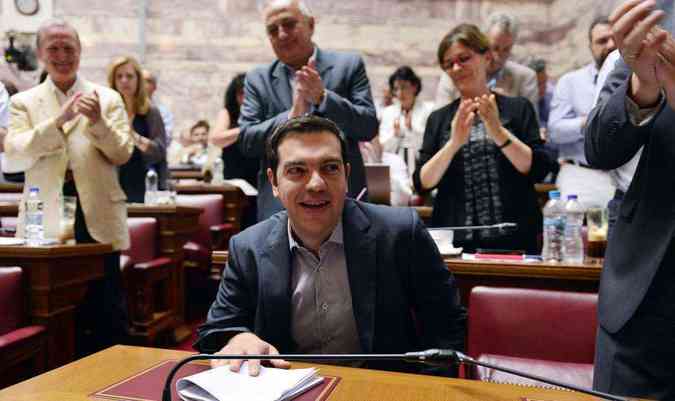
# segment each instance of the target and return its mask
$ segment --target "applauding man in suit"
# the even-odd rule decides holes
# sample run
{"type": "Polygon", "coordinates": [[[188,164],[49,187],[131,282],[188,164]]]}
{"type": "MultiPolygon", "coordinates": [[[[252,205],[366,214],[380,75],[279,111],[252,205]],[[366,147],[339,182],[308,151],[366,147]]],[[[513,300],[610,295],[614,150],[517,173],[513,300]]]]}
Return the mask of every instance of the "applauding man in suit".
{"type": "Polygon", "coordinates": [[[606,81],[599,103],[590,114],[586,128],[586,157],[593,166],[604,169],[614,169],[629,161],[642,148],[635,176],[625,194],[609,241],[600,286],[598,310],[599,325],[595,361],[594,387],[599,390],[625,396],[664,400],[675,400],[674,362],[675,358],[675,298],[671,287],[675,279],[675,224],[673,218],[675,139],[672,132],[675,120],[675,41],[670,33],[656,25],[665,15],[652,0],[627,0],[609,16],[614,39],[622,57],[606,81]]]}
{"type": "Polygon", "coordinates": [[[249,72],[246,77],[244,100],[239,121],[241,129],[239,143],[245,156],[260,157],[263,163],[258,176],[258,219],[262,220],[280,210],[282,206],[274,197],[265,173],[264,149],[266,140],[277,127],[289,118],[309,113],[320,115],[334,121],[347,136],[347,160],[352,167],[348,189],[350,196],[355,196],[366,186],[365,169],[358,146],[358,141],[369,141],[377,134],[377,124],[376,113],[363,61],[358,55],[320,50],[312,41],[315,25],[315,21],[307,5],[301,0],[269,0],[264,2],[263,17],[268,38],[278,59],[271,64],[249,72]]]}
{"type": "MultiPolygon", "coordinates": [[[[116,92],[85,80],[78,75],[81,47],[78,34],[72,26],[62,20],[49,20],[40,27],[37,34],[37,54],[49,76],[44,83],[13,96],[10,103],[10,123],[6,141],[6,161],[13,170],[25,171],[24,201],[30,187],[38,187],[44,206],[44,231],[46,237],[56,238],[61,236],[59,216],[59,199],[61,194],[78,197],[74,233],[77,243],[111,243],[116,252],[106,257],[105,280],[89,293],[105,297],[95,301],[97,310],[94,317],[101,325],[92,329],[102,335],[91,343],[92,350],[106,346],[122,337],[125,331],[125,310],[120,292],[119,250],[127,248],[129,244],[125,198],[119,184],[116,166],[123,164],[129,159],[134,146],[129,134],[129,126],[123,102],[116,92]]],[[[24,208],[22,203],[19,214],[18,235],[23,235],[24,208]]]]}
{"type": "MultiPolygon", "coordinates": [[[[350,166],[345,160],[348,145],[337,126],[329,120],[312,115],[291,119],[281,125],[269,139],[267,155],[270,165],[266,172],[274,194],[287,209],[233,237],[229,246],[229,260],[215,301],[208,314],[207,321],[200,329],[196,347],[202,351],[227,354],[328,353],[398,353],[429,348],[462,349],[465,335],[465,312],[458,302],[458,294],[454,279],[442,260],[436,246],[415,211],[408,208],[395,208],[354,201],[345,195],[350,166]]],[[[395,362],[381,363],[374,362],[368,367],[384,369],[408,370],[416,367],[395,362]]],[[[257,374],[260,361],[249,361],[250,373],[257,374]]],[[[278,367],[288,367],[285,361],[276,360],[271,363],[278,367]]],[[[230,361],[232,370],[238,370],[242,361],[230,361]]]]}

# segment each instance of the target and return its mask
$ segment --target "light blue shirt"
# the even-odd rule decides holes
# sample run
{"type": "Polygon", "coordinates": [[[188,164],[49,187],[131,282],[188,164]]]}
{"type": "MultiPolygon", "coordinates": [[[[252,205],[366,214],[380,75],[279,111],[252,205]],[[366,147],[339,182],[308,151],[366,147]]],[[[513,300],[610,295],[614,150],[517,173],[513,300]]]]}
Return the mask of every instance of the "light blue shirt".
{"type": "Polygon", "coordinates": [[[2,83],[0,83],[0,128],[7,128],[9,123],[9,98],[8,93],[6,89],[2,83]]]}
{"type": "Polygon", "coordinates": [[[591,63],[580,69],[568,73],[562,76],[557,84],[551,104],[551,109],[548,122],[548,133],[550,141],[559,149],[559,158],[572,160],[586,164],[584,149],[584,138],[582,127],[594,105],[596,90],[596,80],[598,72],[595,64],[591,63]]]}

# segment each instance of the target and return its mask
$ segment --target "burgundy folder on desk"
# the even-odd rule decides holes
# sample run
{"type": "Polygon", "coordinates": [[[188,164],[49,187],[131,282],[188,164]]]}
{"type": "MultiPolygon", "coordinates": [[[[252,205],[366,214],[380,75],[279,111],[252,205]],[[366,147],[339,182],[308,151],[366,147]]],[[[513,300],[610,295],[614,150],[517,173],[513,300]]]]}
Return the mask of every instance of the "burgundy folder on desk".
{"type": "MultiPolygon", "coordinates": [[[[162,392],[166,378],[171,370],[177,364],[176,360],[167,360],[92,394],[89,396],[97,400],[134,401],[161,401],[162,392]]],[[[324,376],[323,382],[293,399],[295,401],[324,401],[337,385],[340,377],[324,376]]],[[[180,400],[175,389],[175,384],[178,379],[209,369],[209,365],[196,363],[192,363],[182,367],[174,378],[172,385],[172,400],[180,400]]]]}

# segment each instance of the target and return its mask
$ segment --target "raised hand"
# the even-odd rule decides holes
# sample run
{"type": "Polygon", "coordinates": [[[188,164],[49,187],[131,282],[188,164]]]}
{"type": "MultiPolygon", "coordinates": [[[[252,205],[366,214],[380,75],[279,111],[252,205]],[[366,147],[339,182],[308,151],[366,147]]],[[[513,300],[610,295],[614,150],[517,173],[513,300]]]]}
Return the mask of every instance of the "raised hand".
{"type": "Polygon", "coordinates": [[[78,101],[77,105],[79,112],[88,118],[92,124],[96,124],[101,117],[101,113],[100,100],[97,92],[95,91],[91,94],[82,96],[78,101]]]}
{"type": "Polygon", "coordinates": [[[500,119],[499,112],[496,102],[496,98],[494,94],[486,94],[474,99],[477,105],[477,111],[479,116],[485,125],[487,133],[494,139],[501,134],[501,127],[502,127],[500,119]]]}
{"type": "Polygon", "coordinates": [[[633,72],[631,90],[631,97],[640,105],[652,104],[659,98],[659,84],[656,75],[656,68],[658,57],[658,50],[668,36],[667,32],[655,28],[665,14],[662,10],[655,10],[655,0],[627,0],[610,15],[609,19],[613,34],[615,43],[626,63],[633,72]]]}
{"type": "MultiPolygon", "coordinates": [[[[267,355],[278,355],[279,353],[275,347],[264,341],[252,333],[245,332],[236,335],[230,339],[227,345],[215,354],[246,355],[252,355],[256,354],[267,355]]],[[[234,372],[238,372],[244,360],[211,360],[211,366],[216,367],[230,364],[230,370],[234,372]]],[[[257,376],[260,371],[260,360],[249,360],[248,371],[251,376],[257,376]]],[[[276,368],[290,369],[290,363],[284,360],[273,359],[269,362],[276,368]]]]}
{"type": "Polygon", "coordinates": [[[476,116],[477,104],[473,99],[463,99],[460,103],[458,110],[453,119],[451,126],[452,131],[450,141],[455,144],[461,146],[467,143],[469,140],[472,125],[476,116]]]}
{"type": "Polygon", "coordinates": [[[656,66],[656,76],[664,90],[669,106],[673,109],[675,109],[675,41],[672,36],[668,34],[667,38],[659,49],[658,60],[656,66]]]}
{"type": "Polygon", "coordinates": [[[325,87],[316,67],[316,63],[314,58],[310,58],[309,63],[296,72],[296,82],[298,91],[305,99],[308,103],[316,105],[320,104],[324,93],[325,87]]]}
{"type": "Polygon", "coordinates": [[[70,121],[76,117],[79,113],[78,106],[79,99],[83,96],[81,92],[77,92],[69,99],[64,103],[61,109],[60,115],[56,118],[56,125],[59,129],[66,123],[70,121]]]}

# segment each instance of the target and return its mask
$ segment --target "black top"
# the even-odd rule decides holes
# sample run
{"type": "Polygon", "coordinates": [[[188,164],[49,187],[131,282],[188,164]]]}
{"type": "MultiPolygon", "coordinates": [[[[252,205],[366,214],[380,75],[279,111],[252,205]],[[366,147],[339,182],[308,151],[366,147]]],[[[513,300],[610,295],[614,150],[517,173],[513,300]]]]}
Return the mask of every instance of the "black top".
{"type": "MultiPolygon", "coordinates": [[[[532,149],[533,157],[532,164],[529,174],[522,175],[501,151],[497,156],[497,167],[500,179],[500,195],[502,203],[503,222],[513,222],[518,224],[518,230],[487,240],[476,239],[468,241],[465,232],[455,232],[454,245],[463,247],[471,253],[477,248],[519,249],[531,253],[539,253],[538,238],[542,230],[542,214],[538,204],[534,184],[547,174],[550,163],[548,154],[543,150],[536,113],[531,103],[523,97],[508,97],[496,95],[502,125],[515,136],[532,149]]],[[[459,151],[452,160],[437,186],[438,192],[435,197],[432,219],[432,227],[462,226],[466,220],[465,200],[464,165],[463,152],[459,151]]],[[[430,159],[449,141],[451,133],[451,124],[459,105],[458,99],[450,104],[432,113],[428,119],[416,171],[413,176],[415,188],[421,193],[430,191],[423,189],[420,180],[420,169],[430,159]]]]}
{"type": "Polygon", "coordinates": [[[166,168],[166,149],[165,142],[166,140],[164,128],[159,111],[155,108],[151,107],[148,113],[144,115],[136,114],[132,123],[133,130],[140,135],[149,139],[152,141],[148,151],[145,155],[135,146],[131,157],[128,162],[119,167],[119,178],[120,184],[127,197],[127,202],[135,202],[140,203],[144,202],[145,188],[145,178],[150,164],[156,169],[159,177],[159,188],[163,189],[166,175],[162,170],[166,168]]]}

